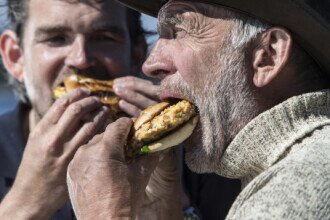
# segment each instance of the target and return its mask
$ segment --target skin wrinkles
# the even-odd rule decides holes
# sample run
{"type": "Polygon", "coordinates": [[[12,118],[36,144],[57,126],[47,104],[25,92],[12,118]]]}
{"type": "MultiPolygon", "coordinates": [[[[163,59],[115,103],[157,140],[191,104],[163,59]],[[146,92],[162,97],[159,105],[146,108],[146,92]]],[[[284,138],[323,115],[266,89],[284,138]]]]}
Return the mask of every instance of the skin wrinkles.
{"type": "Polygon", "coordinates": [[[227,15],[222,17],[218,14],[226,11],[219,9],[209,9],[202,4],[189,5],[185,2],[170,2],[162,8],[159,13],[158,20],[158,30],[160,37],[166,38],[173,39],[173,38],[180,39],[180,44],[193,45],[190,47],[194,48],[196,44],[197,46],[207,45],[213,47],[218,45],[220,41],[219,42],[218,36],[221,36],[221,33],[228,31],[228,29],[232,24],[231,20],[226,19],[222,19],[227,17],[227,15]],[[222,25],[218,26],[221,21],[222,25]],[[214,19],[215,16],[218,19],[214,19]],[[222,23],[227,22],[224,24],[222,23]]]}
{"type": "Polygon", "coordinates": [[[171,94],[188,100],[195,104],[199,110],[200,122],[195,132],[183,146],[189,146],[186,150],[186,161],[188,166],[196,172],[216,172],[218,163],[225,149],[241,128],[257,114],[256,101],[251,97],[256,97],[250,83],[251,68],[246,66],[244,50],[249,52],[250,48],[235,48],[231,43],[230,37],[235,23],[230,18],[230,14],[223,9],[211,10],[212,7],[208,5],[196,4],[192,7],[187,7],[186,2],[170,2],[161,9],[159,26],[161,31],[178,27],[194,25],[186,29],[199,29],[197,34],[193,36],[189,32],[185,35],[167,36],[168,32],[161,36],[144,66],[144,73],[151,73],[153,69],[159,71],[163,68],[166,73],[159,76],[162,80],[160,93],[171,94]],[[173,28],[165,22],[163,16],[173,15],[172,23],[178,21],[173,28]],[[158,66],[158,69],[148,68],[149,64],[158,66]],[[182,18],[189,22],[181,22],[182,18]]]}

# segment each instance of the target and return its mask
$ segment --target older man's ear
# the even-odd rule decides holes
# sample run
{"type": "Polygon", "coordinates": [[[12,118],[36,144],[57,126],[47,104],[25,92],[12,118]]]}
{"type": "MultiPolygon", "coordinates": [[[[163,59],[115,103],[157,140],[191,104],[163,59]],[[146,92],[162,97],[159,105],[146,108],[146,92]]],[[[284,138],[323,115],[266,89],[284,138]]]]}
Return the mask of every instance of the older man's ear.
{"type": "Polygon", "coordinates": [[[253,82],[256,87],[263,87],[267,85],[280,74],[287,63],[291,52],[292,46],[292,41],[290,33],[286,30],[281,28],[271,28],[260,36],[258,46],[254,49],[253,53],[253,57],[252,61],[254,74],[253,77],[253,82]]]}
{"type": "Polygon", "coordinates": [[[0,51],[3,63],[8,72],[21,82],[23,81],[23,65],[22,63],[23,53],[20,46],[18,38],[16,35],[16,33],[10,30],[5,30],[2,34],[0,38],[0,51]]]}

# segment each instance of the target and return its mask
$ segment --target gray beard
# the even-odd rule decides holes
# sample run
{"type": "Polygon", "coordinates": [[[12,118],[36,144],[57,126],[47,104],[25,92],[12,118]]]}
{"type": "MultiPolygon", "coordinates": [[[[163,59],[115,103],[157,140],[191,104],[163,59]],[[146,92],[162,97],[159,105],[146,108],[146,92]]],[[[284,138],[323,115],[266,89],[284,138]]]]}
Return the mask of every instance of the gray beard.
{"type": "Polygon", "coordinates": [[[230,47],[221,48],[221,55],[218,59],[221,64],[221,70],[216,74],[208,78],[204,84],[204,89],[199,91],[195,88],[190,87],[182,81],[176,85],[171,87],[175,91],[179,91],[195,103],[198,108],[200,117],[201,129],[198,133],[202,133],[202,140],[192,137],[191,142],[185,142],[186,151],[185,158],[186,163],[191,170],[198,173],[208,173],[217,171],[221,157],[226,148],[241,129],[258,114],[255,90],[253,92],[251,81],[249,83],[249,69],[246,63],[246,59],[242,50],[236,51],[230,47]]]}

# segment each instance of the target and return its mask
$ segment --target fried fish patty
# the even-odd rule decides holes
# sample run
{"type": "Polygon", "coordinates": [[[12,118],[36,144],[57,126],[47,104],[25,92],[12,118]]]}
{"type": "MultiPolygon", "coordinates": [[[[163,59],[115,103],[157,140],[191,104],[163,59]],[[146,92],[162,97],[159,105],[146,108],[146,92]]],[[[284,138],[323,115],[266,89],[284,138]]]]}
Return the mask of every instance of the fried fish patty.
{"type": "Polygon", "coordinates": [[[116,96],[113,91],[113,80],[101,80],[90,78],[77,74],[73,74],[68,77],[64,80],[63,85],[58,86],[53,89],[53,94],[56,99],[60,98],[68,92],[74,89],[83,87],[88,89],[91,93],[91,95],[94,95],[100,98],[100,101],[110,109],[110,114],[112,119],[114,120],[120,117],[125,115],[119,107],[120,97],[116,96]]]}
{"type": "Polygon", "coordinates": [[[189,120],[192,116],[196,115],[196,110],[194,105],[185,100],[182,100],[174,105],[168,107],[164,110],[158,115],[148,122],[144,124],[137,130],[135,132],[133,139],[135,147],[141,147],[145,143],[153,141],[158,139],[169,133],[171,131],[180,126],[189,120]]]}

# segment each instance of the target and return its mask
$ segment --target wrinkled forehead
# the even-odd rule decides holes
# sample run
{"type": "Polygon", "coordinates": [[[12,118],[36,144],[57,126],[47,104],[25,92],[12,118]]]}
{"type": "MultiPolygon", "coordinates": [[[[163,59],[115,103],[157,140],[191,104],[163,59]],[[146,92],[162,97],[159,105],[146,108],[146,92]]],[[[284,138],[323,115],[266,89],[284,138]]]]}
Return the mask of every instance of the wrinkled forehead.
{"type": "Polygon", "coordinates": [[[207,4],[197,0],[167,0],[169,1],[164,1],[164,3],[158,14],[158,23],[166,23],[170,22],[179,23],[187,21],[187,20],[196,19],[196,15],[217,19],[218,18],[228,19],[233,17],[232,11],[228,9],[221,6],[207,4]]]}
{"type": "Polygon", "coordinates": [[[207,6],[203,4],[193,1],[177,1],[171,0],[169,1],[165,1],[167,2],[163,5],[158,14],[158,17],[169,17],[178,14],[183,14],[189,12],[196,12],[194,13],[204,12],[207,8],[207,6]]]}

